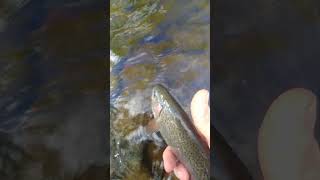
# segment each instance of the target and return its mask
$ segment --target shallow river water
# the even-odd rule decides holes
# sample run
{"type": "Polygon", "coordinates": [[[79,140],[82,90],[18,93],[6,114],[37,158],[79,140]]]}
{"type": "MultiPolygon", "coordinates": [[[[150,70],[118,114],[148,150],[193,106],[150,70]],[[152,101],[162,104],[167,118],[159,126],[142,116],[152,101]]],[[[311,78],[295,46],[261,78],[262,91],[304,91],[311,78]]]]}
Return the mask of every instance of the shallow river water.
{"type": "Polygon", "coordinates": [[[163,148],[141,130],[152,118],[150,103],[151,91],[154,84],[160,83],[166,86],[188,113],[190,113],[190,104],[192,96],[197,90],[210,88],[210,50],[210,1],[206,0],[195,1],[179,0],[172,1],[166,0],[145,0],[141,1],[121,0],[111,1],[110,28],[110,90],[110,106],[112,107],[110,123],[111,129],[110,143],[111,143],[110,175],[112,179],[150,179],[161,179],[169,176],[163,172],[162,155],[163,148]]]}

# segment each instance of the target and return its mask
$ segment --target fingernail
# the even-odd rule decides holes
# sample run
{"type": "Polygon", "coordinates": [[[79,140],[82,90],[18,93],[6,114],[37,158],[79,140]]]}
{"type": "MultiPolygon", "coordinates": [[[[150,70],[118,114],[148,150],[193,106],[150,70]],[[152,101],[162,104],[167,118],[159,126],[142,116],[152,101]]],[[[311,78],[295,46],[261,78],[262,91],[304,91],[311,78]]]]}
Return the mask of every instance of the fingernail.
{"type": "Polygon", "coordinates": [[[181,175],[179,170],[176,169],[178,168],[174,168],[174,173],[176,177],[180,179],[180,177],[181,175]]]}

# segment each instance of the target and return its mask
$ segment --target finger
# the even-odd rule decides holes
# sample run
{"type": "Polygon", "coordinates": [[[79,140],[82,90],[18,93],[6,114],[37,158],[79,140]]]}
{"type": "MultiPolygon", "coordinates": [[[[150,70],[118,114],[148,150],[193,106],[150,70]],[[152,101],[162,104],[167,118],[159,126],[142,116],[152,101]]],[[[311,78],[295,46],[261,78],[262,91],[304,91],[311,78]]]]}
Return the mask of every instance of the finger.
{"type": "Polygon", "coordinates": [[[177,177],[181,180],[189,180],[189,174],[187,170],[186,169],[183,164],[179,163],[174,169],[174,172],[177,177]]]}
{"type": "Polygon", "coordinates": [[[191,113],[193,120],[194,123],[196,127],[201,133],[205,138],[206,142],[207,142],[209,147],[210,147],[210,108],[208,104],[209,98],[209,93],[208,91],[203,89],[204,90],[199,90],[194,96],[191,102],[191,113]]]}
{"type": "Polygon", "coordinates": [[[288,179],[297,180],[307,176],[305,173],[311,169],[310,167],[314,166],[319,167],[320,158],[319,148],[313,135],[316,117],[316,96],[310,91],[301,88],[297,88],[288,91],[279,96],[271,105],[266,114],[262,125],[259,131],[258,148],[260,162],[263,174],[266,180],[271,179],[288,179]]]}
{"type": "Polygon", "coordinates": [[[169,146],[164,150],[163,154],[163,158],[165,171],[169,173],[169,172],[173,171],[173,170],[176,166],[177,159],[170,146],[169,146]]]}

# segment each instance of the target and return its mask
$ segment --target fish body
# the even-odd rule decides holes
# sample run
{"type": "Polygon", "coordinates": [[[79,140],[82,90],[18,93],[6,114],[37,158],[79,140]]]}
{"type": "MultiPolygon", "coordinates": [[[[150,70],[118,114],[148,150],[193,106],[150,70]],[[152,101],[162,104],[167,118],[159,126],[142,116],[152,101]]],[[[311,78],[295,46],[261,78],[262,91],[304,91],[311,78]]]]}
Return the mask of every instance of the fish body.
{"type": "Polygon", "coordinates": [[[191,175],[191,179],[200,180],[208,179],[221,180],[252,180],[252,177],[246,167],[237,155],[228,144],[222,135],[213,127],[212,127],[214,138],[213,151],[212,155],[213,165],[211,175],[210,174],[210,151],[207,145],[202,141],[195,128],[188,116],[177,102],[164,86],[160,85],[156,85],[153,90],[152,95],[152,109],[156,123],[161,134],[167,145],[171,146],[175,151],[175,153],[180,161],[185,165],[191,175]]]}
{"type": "Polygon", "coordinates": [[[184,111],[178,103],[173,97],[166,89],[163,85],[157,85],[153,88],[152,95],[152,110],[158,126],[159,130],[167,145],[172,147],[178,159],[184,164],[191,176],[191,179],[198,180],[206,180],[210,179],[210,152],[208,147],[205,142],[203,142],[192,122],[184,111]]]}

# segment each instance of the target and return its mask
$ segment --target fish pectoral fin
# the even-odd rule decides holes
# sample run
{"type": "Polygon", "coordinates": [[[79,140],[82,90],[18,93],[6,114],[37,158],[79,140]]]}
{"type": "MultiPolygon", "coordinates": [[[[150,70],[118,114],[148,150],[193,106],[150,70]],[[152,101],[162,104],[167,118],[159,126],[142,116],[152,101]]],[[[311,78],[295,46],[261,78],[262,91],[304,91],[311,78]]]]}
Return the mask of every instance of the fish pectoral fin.
{"type": "Polygon", "coordinates": [[[144,127],[147,133],[151,138],[157,146],[161,147],[165,147],[166,145],[165,141],[164,140],[160,133],[159,128],[157,124],[155,119],[153,119],[144,127]]]}
{"type": "Polygon", "coordinates": [[[154,133],[159,132],[159,128],[157,124],[155,119],[152,119],[152,121],[151,119],[145,127],[147,133],[150,134],[154,133]]]}

